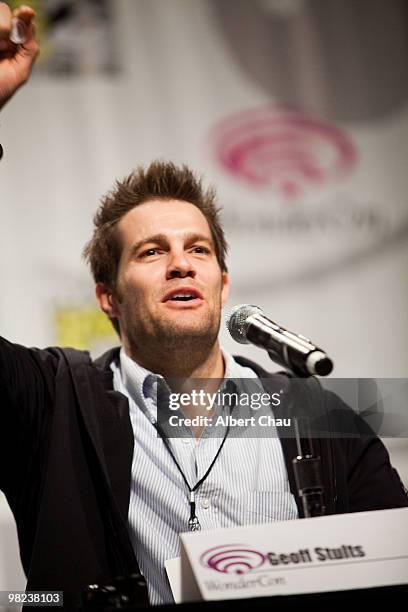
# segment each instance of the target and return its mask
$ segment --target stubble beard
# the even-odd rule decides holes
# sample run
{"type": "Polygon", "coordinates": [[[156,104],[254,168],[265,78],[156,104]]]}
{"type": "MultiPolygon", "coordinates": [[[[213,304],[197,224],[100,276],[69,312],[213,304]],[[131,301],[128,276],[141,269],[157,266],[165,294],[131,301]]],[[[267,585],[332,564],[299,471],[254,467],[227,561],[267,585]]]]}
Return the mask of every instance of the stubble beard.
{"type": "MultiPolygon", "coordinates": [[[[180,322],[176,322],[163,318],[155,321],[153,325],[142,324],[131,315],[129,328],[126,335],[128,347],[128,351],[135,360],[143,365],[158,363],[163,361],[165,366],[171,362],[174,368],[181,371],[186,367],[193,369],[207,358],[215,346],[218,337],[221,315],[221,305],[220,303],[218,314],[214,312],[207,312],[199,318],[199,324],[195,323],[188,325],[183,317],[186,313],[180,312],[180,322]]],[[[152,367],[146,367],[153,371],[152,367]]]]}

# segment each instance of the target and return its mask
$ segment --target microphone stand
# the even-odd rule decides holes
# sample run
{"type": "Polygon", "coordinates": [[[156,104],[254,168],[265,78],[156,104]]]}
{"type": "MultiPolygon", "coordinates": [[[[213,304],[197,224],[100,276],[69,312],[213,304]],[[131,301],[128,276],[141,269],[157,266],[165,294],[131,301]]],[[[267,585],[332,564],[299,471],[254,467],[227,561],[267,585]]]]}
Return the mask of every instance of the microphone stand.
{"type": "MultiPolygon", "coordinates": [[[[308,518],[325,515],[326,509],[324,503],[324,490],[321,469],[321,460],[320,456],[315,456],[313,452],[313,445],[308,424],[306,424],[306,429],[305,436],[301,437],[299,429],[299,418],[294,418],[297,450],[297,456],[292,461],[298,495],[302,501],[305,518],[308,518]]],[[[291,364],[292,373],[299,378],[309,378],[310,374],[299,368],[291,364]]],[[[275,354],[268,350],[268,354],[272,361],[277,361],[275,354]]],[[[331,369],[322,375],[326,375],[332,369],[331,369]]]]}
{"type": "Polygon", "coordinates": [[[295,418],[295,432],[298,456],[292,460],[298,494],[302,501],[305,518],[320,516],[325,515],[324,494],[324,489],[322,481],[321,466],[321,461],[320,456],[314,456],[313,451],[312,440],[308,428],[306,438],[301,438],[299,430],[299,421],[295,418]]]}

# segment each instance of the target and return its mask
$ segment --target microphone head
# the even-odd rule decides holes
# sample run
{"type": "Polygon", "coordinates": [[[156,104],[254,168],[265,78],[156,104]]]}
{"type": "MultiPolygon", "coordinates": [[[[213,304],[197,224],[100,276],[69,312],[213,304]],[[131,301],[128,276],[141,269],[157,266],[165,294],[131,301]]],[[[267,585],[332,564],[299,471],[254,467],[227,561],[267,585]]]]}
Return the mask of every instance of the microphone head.
{"type": "Polygon", "coordinates": [[[263,314],[263,312],[258,306],[247,304],[241,304],[232,308],[230,313],[226,318],[226,324],[230,334],[234,340],[242,344],[246,344],[250,343],[247,337],[248,326],[247,321],[249,317],[255,314],[263,314]]]}

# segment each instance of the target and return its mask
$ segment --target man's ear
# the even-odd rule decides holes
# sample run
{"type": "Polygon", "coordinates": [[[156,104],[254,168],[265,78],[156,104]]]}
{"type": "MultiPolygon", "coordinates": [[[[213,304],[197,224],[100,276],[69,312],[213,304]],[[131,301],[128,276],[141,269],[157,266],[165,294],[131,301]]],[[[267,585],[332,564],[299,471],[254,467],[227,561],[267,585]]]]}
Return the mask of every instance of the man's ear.
{"type": "Polygon", "coordinates": [[[223,284],[221,296],[222,306],[224,306],[228,298],[229,292],[229,280],[227,272],[223,272],[222,275],[222,280],[223,284]]]}
{"type": "Polygon", "coordinates": [[[111,290],[106,287],[103,283],[97,283],[95,289],[96,298],[100,308],[109,318],[117,318],[118,314],[117,301],[111,290]]]}

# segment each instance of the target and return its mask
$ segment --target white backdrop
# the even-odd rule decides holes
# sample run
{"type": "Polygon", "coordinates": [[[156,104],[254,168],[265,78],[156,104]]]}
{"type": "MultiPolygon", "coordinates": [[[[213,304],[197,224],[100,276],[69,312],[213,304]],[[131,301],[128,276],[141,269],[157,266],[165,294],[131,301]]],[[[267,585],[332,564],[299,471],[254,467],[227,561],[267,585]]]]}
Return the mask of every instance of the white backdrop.
{"type": "MultiPolygon", "coordinates": [[[[73,316],[93,318],[93,287],[79,253],[91,232],[92,216],[100,196],[131,169],[159,157],[189,164],[217,186],[230,244],[231,305],[244,302],[259,304],[277,322],[309,337],[328,351],[335,361],[335,375],[342,377],[406,377],[408,368],[407,319],[408,218],[407,195],[408,124],[406,7],[402,1],[298,0],[122,0],[101,2],[102,9],[111,11],[111,20],[94,21],[87,2],[73,2],[73,18],[50,29],[46,51],[32,80],[3,111],[0,118],[0,140],[6,153],[0,164],[0,276],[3,290],[0,305],[1,334],[25,345],[45,346],[68,338],[69,343],[81,345],[68,323],[58,326],[58,316],[69,311],[73,316]],[[56,57],[64,58],[54,67],[51,61],[56,57]]],[[[388,441],[395,464],[408,481],[407,443],[405,439],[388,441]]],[[[225,347],[273,368],[261,350],[237,346],[222,329],[222,341],[225,347]]],[[[93,326],[82,337],[94,352],[116,341],[93,326]]],[[[59,4],[55,0],[42,3],[45,11],[59,4]]]]}

